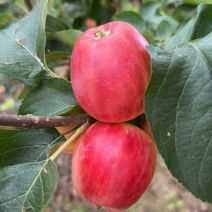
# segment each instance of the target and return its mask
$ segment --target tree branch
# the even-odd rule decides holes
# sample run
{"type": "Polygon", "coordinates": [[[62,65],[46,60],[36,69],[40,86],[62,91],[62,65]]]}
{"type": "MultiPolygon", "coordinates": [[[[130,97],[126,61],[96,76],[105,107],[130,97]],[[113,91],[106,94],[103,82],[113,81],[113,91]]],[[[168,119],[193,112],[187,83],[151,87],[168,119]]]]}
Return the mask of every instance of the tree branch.
{"type": "Polygon", "coordinates": [[[75,115],[69,116],[35,116],[27,115],[23,116],[19,115],[1,114],[0,115],[0,126],[6,126],[15,127],[21,129],[39,129],[53,127],[65,126],[74,125],[78,126],[84,124],[87,120],[91,120],[91,117],[90,117],[85,113],[82,114],[75,115]]]}

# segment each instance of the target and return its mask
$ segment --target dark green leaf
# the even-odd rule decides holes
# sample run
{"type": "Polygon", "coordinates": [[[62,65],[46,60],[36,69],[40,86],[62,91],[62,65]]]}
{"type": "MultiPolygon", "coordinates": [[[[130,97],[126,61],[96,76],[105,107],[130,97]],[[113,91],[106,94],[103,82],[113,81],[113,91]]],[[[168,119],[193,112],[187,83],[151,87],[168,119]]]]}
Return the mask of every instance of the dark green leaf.
{"type": "Polygon", "coordinates": [[[50,160],[46,160],[40,162],[26,163],[0,168],[0,186],[1,190],[0,201],[0,212],[12,212],[31,211],[40,212],[44,210],[52,196],[56,188],[58,177],[57,169],[54,163],[50,160]]]}
{"type": "Polygon", "coordinates": [[[127,22],[135,27],[139,32],[143,32],[145,28],[145,24],[143,20],[140,15],[131,11],[127,11],[129,12],[122,12],[116,15],[114,18],[115,21],[122,21],[127,22]]]}
{"type": "Polygon", "coordinates": [[[5,14],[8,13],[6,14],[10,13],[11,6],[11,2],[7,0],[5,1],[1,1],[0,4],[0,14],[4,14],[3,13],[5,14]]]}
{"type": "Polygon", "coordinates": [[[187,22],[182,24],[177,32],[167,43],[165,47],[167,49],[172,49],[181,44],[200,38],[204,37],[212,31],[212,12],[211,14],[212,9],[212,5],[203,4],[198,6],[195,15],[187,22]]]}
{"type": "Polygon", "coordinates": [[[51,51],[53,52],[48,52],[50,53],[46,54],[46,63],[48,64],[52,62],[54,62],[65,57],[69,57],[70,55],[70,53],[69,52],[55,51],[51,51]]]}
{"type": "Polygon", "coordinates": [[[211,33],[204,37],[204,39],[200,39],[195,41],[195,46],[197,46],[197,47],[201,53],[204,58],[205,56],[206,61],[210,64],[210,67],[212,67],[212,59],[211,55],[212,45],[212,31],[211,33]]]}
{"type": "Polygon", "coordinates": [[[183,4],[179,6],[175,9],[175,10],[173,14],[173,15],[177,20],[182,21],[186,19],[189,19],[194,15],[196,6],[193,5],[183,4]]]}
{"type": "Polygon", "coordinates": [[[47,6],[47,0],[43,1],[40,0],[40,2],[30,14],[30,15],[21,20],[19,23],[15,23],[11,24],[6,28],[0,30],[0,73],[2,73],[13,79],[25,84],[33,84],[44,78],[46,70],[44,63],[45,37],[45,30],[44,32],[45,25],[45,21],[47,6]]]}
{"type": "Polygon", "coordinates": [[[100,19],[102,12],[103,8],[101,2],[98,0],[93,0],[92,2],[92,6],[90,12],[90,16],[93,18],[98,20],[99,19],[100,19]]]}
{"type": "Polygon", "coordinates": [[[26,97],[23,101],[21,105],[19,110],[19,114],[24,115],[28,114],[37,115],[41,115],[45,116],[50,115],[61,115],[70,111],[76,103],[71,86],[70,82],[67,81],[63,79],[57,78],[51,78],[53,79],[44,80],[43,82],[33,89],[31,91],[26,97]]]}
{"type": "Polygon", "coordinates": [[[22,163],[31,162],[35,162],[43,160],[47,158],[50,148],[56,143],[61,142],[65,140],[55,129],[44,129],[40,130],[0,130],[0,167],[10,166],[22,163]]]}
{"type": "Polygon", "coordinates": [[[70,48],[66,45],[59,41],[55,39],[48,38],[47,40],[46,47],[47,52],[49,52],[49,53],[53,51],[68,52],[70,52],[71,54],[72,48],[70,48]]]}
{"type": "Polygon", "coordinates": [[[46,24],[46,31],[49,32],[54,32],[66,30],[70,29],[70,27],[65,24],[65,23],[54,17],[49,15],[47,15],[46,24]]]}
{"type": "Polygon", "coordinates": [[[211,53],[212,45],[212,33],[206,37],[198,41],[181,45],[177,47],[171,52],[160,49],[157,47],[148,47],[149,52],[152,60],[153,75],[146,94],[145,101],[146,112],[159,150],[172,174],[190,191],[199,199],[212,203],[212,174],[212,145],[211,141],[212,135],[212,91],[212,77],[211,73],[212,67],[211,53]]]}

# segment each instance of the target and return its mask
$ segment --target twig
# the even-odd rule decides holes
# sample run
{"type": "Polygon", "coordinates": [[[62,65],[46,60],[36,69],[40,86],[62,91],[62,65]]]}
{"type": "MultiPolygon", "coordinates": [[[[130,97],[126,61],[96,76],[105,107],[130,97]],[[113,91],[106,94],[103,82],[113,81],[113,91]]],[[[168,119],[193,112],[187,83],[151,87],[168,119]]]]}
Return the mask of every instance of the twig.
{"type": "Polygon", "coordinates": [[[87,121],[86,123],[85,123],[80,127],[79,127],[73,135],[61,146],[60,145],[59,149],[49,158],[53,161],[57,158],[64,149],[69,145],[71,145],[69,144],[75,140],[75,138],[76,138],[88,128],[89,124],[87,121]]]}
{"type": "Polygon", "coordinates": [[[74,125],[78,126],[84,123],[88,120],[92,119],[85,113],[81,114],[68,116],[36,116],[26,115],[22,116],[20,115],[0,114],[0,126],[7,126],[14,127],[22,129],[39,129],[53,127],[65,126],[74,125]]]}

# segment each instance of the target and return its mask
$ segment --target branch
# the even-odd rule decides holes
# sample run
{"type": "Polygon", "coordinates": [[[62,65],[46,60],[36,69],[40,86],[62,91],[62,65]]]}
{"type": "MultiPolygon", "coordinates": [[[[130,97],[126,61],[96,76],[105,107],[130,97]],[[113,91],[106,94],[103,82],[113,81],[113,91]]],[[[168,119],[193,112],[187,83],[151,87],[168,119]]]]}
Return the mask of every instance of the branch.
{"type": "Polygon", "coordinates": [[[21,129],[38,129],[54,127],[65,126],[74,125],[78,126],[81,125],[86,122],[86,121],[92,119],[85,113],[81,114],[68,116],[35,116],[27,115],[23,116],[19,115],[1,114],[0,115],[0,126],[6,126],[15,127],[21,129]]]}

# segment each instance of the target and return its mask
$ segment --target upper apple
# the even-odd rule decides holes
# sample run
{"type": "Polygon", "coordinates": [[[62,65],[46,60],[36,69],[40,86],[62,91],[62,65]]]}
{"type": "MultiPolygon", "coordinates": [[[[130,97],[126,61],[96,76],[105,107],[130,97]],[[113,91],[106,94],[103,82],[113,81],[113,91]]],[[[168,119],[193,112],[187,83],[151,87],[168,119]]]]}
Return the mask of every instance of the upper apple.
{"type": "Polygon", "coordinates": [[[71,59],[71,80],[75,97],[82,108],[90,115],[98,120],[105,122],[121,122],[135,118],[144,112],[144,94],[151,75],[150,58],[145,46],[149,44],[144,37],[132,26],[124,22],[116,21],[94,28],[92,28],[84,32],[77,41],[74,47],[71,59]]]}

